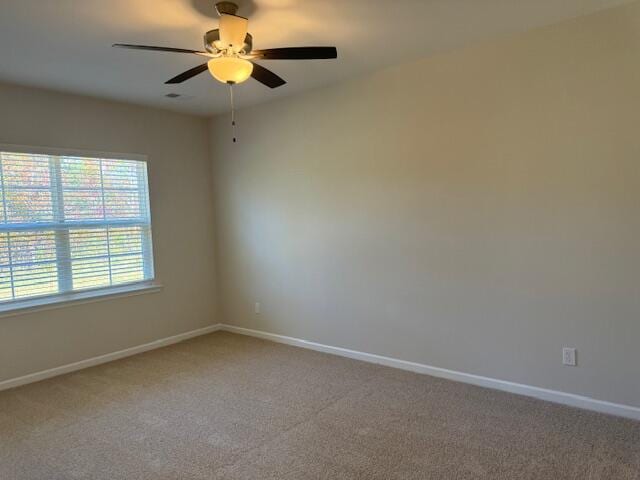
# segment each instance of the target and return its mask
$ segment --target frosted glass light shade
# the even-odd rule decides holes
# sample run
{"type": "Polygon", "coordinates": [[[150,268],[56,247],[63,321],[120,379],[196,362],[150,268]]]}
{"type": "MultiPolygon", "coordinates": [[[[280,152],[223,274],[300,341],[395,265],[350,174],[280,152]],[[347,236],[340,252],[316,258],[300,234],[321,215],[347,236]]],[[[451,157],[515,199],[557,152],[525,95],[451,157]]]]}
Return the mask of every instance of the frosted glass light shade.
{"type": "Polygon", "coordinates": [[[220,57],[212,59],[208,63],[208,68],[212,76],[222,83],[231,83],[236,84],[244,82],[251,76],[253,69],[253,64],[246,60],[234,57],[220,57]]]}

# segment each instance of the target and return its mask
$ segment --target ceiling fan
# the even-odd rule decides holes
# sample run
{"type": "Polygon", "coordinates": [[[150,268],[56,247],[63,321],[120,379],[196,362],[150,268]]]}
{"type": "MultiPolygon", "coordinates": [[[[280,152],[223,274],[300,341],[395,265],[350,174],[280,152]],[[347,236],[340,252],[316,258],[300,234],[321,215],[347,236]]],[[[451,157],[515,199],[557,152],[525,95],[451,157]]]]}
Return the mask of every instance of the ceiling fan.
{"type": "Polygon", "coordinates": [[[114,44],[113,47],[154,51],[192,54],[207,58],[207,62],[190,69],[168,80],[165,84],[179,84],[208,70],[216,80],[231,85],[242,83],[250,77],[271,88],[276,88],[286,84],[285,80],[266,68],[254,62],[253,60],[300,60],[337,58],[337,51],[335,47],[323,46],[294,47],[259,50],[252,50],[253,37],[248,32],[248,19],[237,15],[238,7],[234,2],[221,1],[214,4],[220,17],[219,28],[204,34],[204,51],[154,46],[123,44],[114,44]]]}

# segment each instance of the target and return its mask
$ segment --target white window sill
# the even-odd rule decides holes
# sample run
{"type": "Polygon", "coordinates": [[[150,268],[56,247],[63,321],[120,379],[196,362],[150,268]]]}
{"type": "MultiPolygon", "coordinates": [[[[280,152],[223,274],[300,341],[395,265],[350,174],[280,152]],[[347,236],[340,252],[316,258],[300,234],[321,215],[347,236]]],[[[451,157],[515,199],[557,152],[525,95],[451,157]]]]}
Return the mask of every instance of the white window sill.
{"type": "Polygon", "coordinates": [[[82,291],[37,298],[20,300],[9,302],[4,304],[0,304],[0,317],[4,317],[75,305],[107,300],[115,298],[126,297],[158,292],[162,290],[162,285],[154,282],[145,282],[100,289],[82,291]]]}

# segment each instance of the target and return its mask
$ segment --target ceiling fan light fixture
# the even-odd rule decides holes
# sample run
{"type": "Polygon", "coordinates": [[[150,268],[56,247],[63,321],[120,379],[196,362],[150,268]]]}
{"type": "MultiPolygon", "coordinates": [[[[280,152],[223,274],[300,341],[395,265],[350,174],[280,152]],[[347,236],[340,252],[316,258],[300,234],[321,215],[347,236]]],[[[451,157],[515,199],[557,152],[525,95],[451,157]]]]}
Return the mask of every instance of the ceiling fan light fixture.
{"type": "Polygon", "coordinates": [[[234,84],[238,84],[247,80],[251,75],[253,71],[253,64],[247,60],[235,57],[223,57],[215,58],[208,62],[208,67],[209,71],[214,78],[223,83],[234,84]]]}
{"type": "Polygon", "coordinates": [[[170,52],[195,55],[207,58],[206,62],[193,67],[168,80],[164,84],[180,84],[208,70],[217,81],[231,85],[244,82],[250,77],[263,85],[273,89],[285,85],[286,81],[267,68],[252,60],[300,60],[333,59],[337,58],[337,48],[330,46],[315,46],[287,47],[257,50],[253,50],[253,37],[248,31],[248,19],[237,15],[238,7],[234,0],[220,1],[215,3],[216,9],[220,17],[218,28],[206,32],[204,36],[204,51],[169,47],[129,44],[113,44],[114,47],[161,52],[170,52]]]}

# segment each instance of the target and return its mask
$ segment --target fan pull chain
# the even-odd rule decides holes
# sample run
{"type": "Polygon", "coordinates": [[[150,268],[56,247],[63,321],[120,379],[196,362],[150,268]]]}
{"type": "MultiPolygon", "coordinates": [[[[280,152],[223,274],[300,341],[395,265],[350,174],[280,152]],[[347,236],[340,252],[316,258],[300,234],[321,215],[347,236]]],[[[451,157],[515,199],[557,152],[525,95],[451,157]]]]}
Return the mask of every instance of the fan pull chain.
{"type": "Polygon", "coordinates": [[[231,110],[231,122],[233,139],[233,143],[236,143],[236,133],[235,112],[234,104],[233,87],[233,83],[229,83],[230,98],[231,110]]]}

